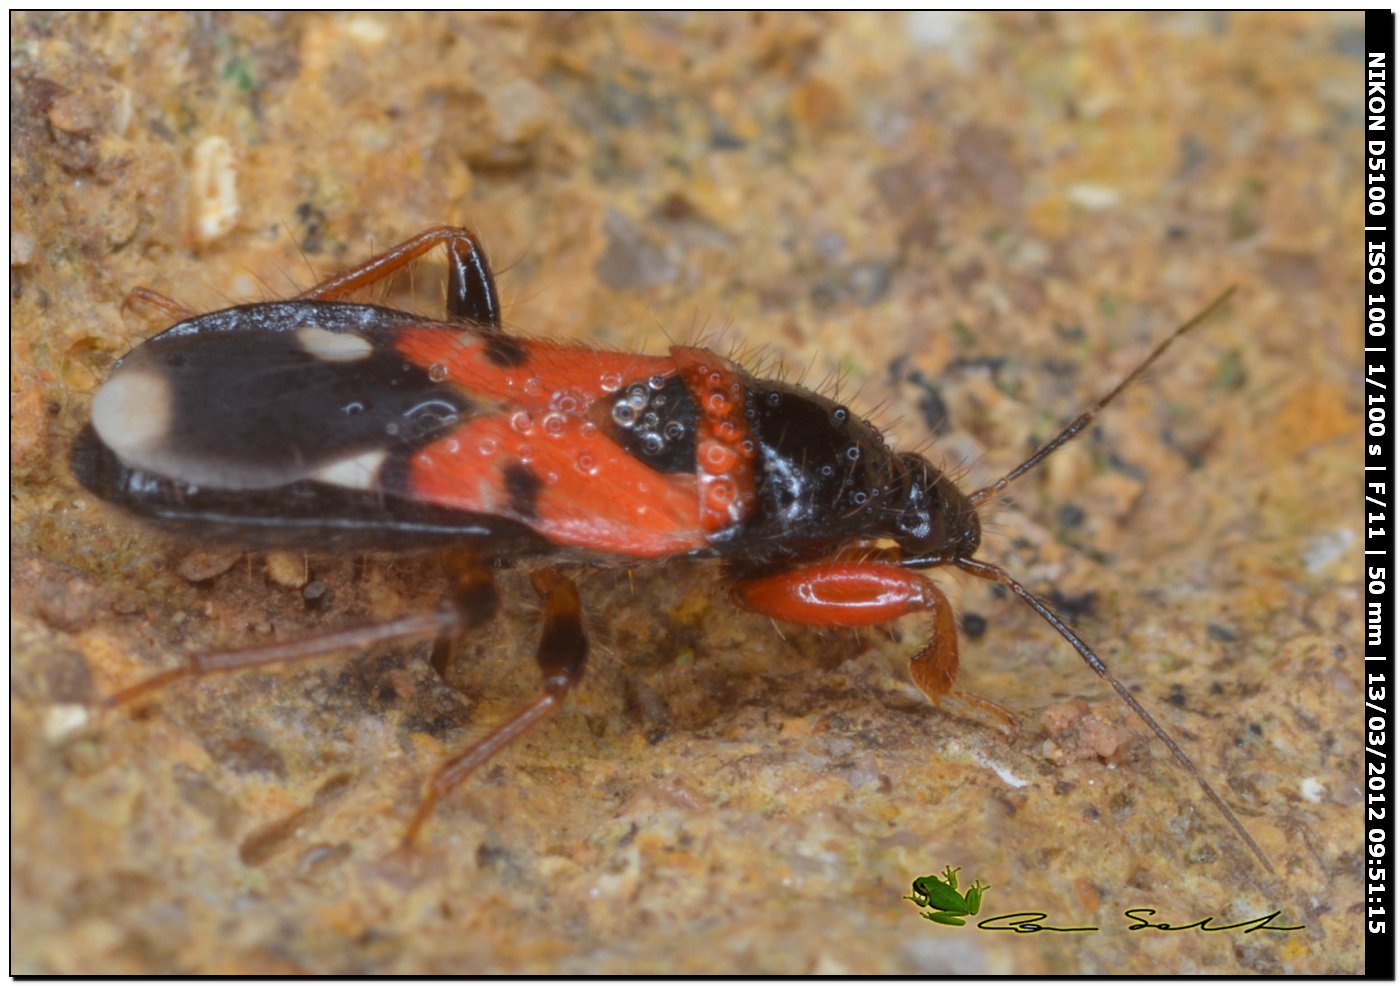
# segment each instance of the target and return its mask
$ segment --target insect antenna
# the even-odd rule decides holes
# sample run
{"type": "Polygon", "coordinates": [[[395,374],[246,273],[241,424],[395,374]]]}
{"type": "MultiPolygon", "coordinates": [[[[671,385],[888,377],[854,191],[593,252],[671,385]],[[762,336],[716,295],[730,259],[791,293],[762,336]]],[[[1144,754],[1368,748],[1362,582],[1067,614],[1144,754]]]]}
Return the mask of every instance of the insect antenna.
{"type": "Polygon", "coordinates": [[[1098,675],[1109,683],[1118,694],[1167,747],[1182,766],[1190,773],[1206,796],[1221,813],[1270,874],[1277,875],[1267,856],[1251,836],[1235,813],[1216,792],[1200,772],[1194,763],[1172,737],[1113,674],[1093,650],[1045,603],[1004,570],[995,565],[964,557],[953,562],[957,567],[971,575],[1003,585],[1020,597],[1060,634],[1098,675]]]}
{"type": "MultiPolygon", "coordinates": [[[[1202,791],[1271,875],[1277,875],[1274,867],[1235,813],[1216,792],[1182,748],[1114,675],[1097,655],[1047,604],[998,566],[969,558],[958,558],[953,563],[960,569],[974,576],[1003,585],[1017,595],[1058,632],[1099,676],[1108,682],[1133,711],[1156,735],[1197,782],[1202,791]]],[[[1010,484],[1081,433],[1107,405],[1143,374],[1182,336],[1205,321],[1225,304],[1237,288],[1232,285],[1158,344],[1147,357],[1111,390],[1019,465],[997,481],[972,493],[968,498],[975,508],[1005,490],[1010,484]]]]}
{"type": "Polygon", "coordinates": [[[1081,433],[1104,408],[1159,359],[1175,341],[1206,320],[1224,304],[1236,290],[1236,286],[1230,286],[1194,316],[1175,330],[1154,349],[1142,362],[1096,403],[1077,417],[1058,434],[1035,451],[1030,457],[994,483],[970,494],[969,500],[975,508],[1002,491],[1020,476],[1032,469],[1047,457],[1081,433]]]}

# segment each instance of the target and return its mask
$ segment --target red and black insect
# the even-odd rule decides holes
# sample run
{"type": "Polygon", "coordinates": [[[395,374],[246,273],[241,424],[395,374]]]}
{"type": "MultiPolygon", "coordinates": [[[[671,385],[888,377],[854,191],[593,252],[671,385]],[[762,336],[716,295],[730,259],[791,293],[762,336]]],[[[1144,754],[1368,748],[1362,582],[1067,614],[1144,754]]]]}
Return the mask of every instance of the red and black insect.
{"type": "MultiPolygon", "coordinates": [[[[975,558],[982,534],[977,509],[1077,434],[1173,342],[1221,305],[1223,296],[1165,340],[1121,383],[1005,477],[968,495],[920,455],[892,451],[874,427],[835,402],[791,384],[758,378],[702,347],[673,346],[665,356],[647,356],[503,334],[492,272],[473,233],[438,226],[288,301],[242,305],[200,316],[151,291],[134,293],[180,321],[122,359],[93,401],[92,422],[77,439],[71,461],[78,479],[95,494],[175,532],[257,546],[334,550],[452,548],[456,574],[448,599],[432,612],[303,640],[200,656],[112,695],[106,706],[124,705],[178,680],[404,639],[435,638],[439,647],[490,619],[498,606],[491,569],[514,562],[611,565],[682,556],[721,559],[737,605],[782,621],[821,627],[875,626],[916,611],[930,613],[933,632],[909,664],[913,680],[934,702],[951,692],[959,666],[952,606],[921,570],[947,565],[1006,587],[1043,617],[1158,735],[1267,869],[1272,866],[1240,822],[1181,749],[1083,641],[1045,603],[999,567],[975,558]],[[404,267],[441,244],[450,258],[446,322],[342,299],[404,267]]],[[[490,735],[437,769],[404,838],[412,843],[440,798],[556,709],[583,674],[588,647],[575,587],[556,567],[539,567],[531,578],[544,601],[544,626],[536,657],[545,681],[539,695],[490,735]]]]}

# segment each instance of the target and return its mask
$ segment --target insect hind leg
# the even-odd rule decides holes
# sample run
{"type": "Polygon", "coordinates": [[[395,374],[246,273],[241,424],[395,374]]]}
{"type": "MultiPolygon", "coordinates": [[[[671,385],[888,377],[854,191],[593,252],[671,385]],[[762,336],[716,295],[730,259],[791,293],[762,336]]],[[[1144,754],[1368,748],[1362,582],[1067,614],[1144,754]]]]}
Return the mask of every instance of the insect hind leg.
{"type": "Polygon", "coordinates": [[[401,850],[409,850],[441,799],[463,783],[501,751],[557,712],[563,701],[580,680],[585,669],[588,647],[577,590],[573,583],[553,569],[542,569],[532,573],[532,583],[544,602],[544,622],[536,659],[544,679],[540,692],[528,703],[484,738],[440,766],[426,785],[421,801],[403,837],[401,850]]]}
{"type": "Polygon", "coordinates": [[[407,615],[390,621],[317,635],[300,639],[206,654],[191,654],[182,666],[155,674],[107,697],[99,703],[102,708],[111,709],[131,705],[152,696],[175,682],[275,664],[286,664],[320,657],[342,650],[361,650],[377,644],[428,638],[437,639],[454,637],[484,624],[495,614],[498,596],[488,567],[478,564],[462,571],[455,580],[450,599],[432,611],[407,615]]]}

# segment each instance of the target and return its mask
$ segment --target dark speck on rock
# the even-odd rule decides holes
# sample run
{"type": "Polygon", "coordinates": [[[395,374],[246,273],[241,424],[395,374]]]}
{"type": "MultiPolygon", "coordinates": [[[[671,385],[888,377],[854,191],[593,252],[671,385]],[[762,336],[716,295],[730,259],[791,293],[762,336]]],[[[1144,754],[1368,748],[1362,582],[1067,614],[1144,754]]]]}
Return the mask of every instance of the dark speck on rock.
{"type": "Polygon", "coordinates": [[[1223,643],[1230,643],[1238,640],[1238,633],[1232,628],[1224,625],[1213,623],[1209,623],[1206,627],[1207,634],[1209,638],[1215,641],[1223,643]]]}
{"type": "Polygon", "coordinates": [[[963,612],[960,618],[963,631],[969,639],[977,639],[984,635],[988,626],[988,620],[980,614],[973,612],[963,612]]]}
{"type": "Polygon", "coordinates": [[[670,283],[677,278],[677,267],[667,256],[663,248],[650,240],[639,226],[624,213],[616,209],[609,209],[602,223],[608,244],[596,267],[596,275],[606,286],[619,290],[632,290],[670,283]]]}
{"type": "Polygon", "coordinates": [[[1075,528],[1081,525],[1086,517],[1082,508],[1072,503],[1066,503],[1059,507],[1056,514],[1058,522],[1066,528],[1075,528]]]}

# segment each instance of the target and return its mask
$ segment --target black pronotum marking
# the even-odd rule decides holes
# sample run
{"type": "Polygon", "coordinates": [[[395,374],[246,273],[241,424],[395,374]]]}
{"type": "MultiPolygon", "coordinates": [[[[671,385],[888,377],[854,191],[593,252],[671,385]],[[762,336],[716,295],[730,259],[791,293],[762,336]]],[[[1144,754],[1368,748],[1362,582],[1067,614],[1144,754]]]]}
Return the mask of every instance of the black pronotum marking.
{"type": "Polygon", "coordinates": [[[765,381],[750,385],[746,413],[760,452],[758,492],[761,508],[756,523],[784,537],[833,539],[858,535],[868,513],[861,509],[891,481],[891,456],[879,433],[844,407],[825,398],[782,383],[765,381]]]}

